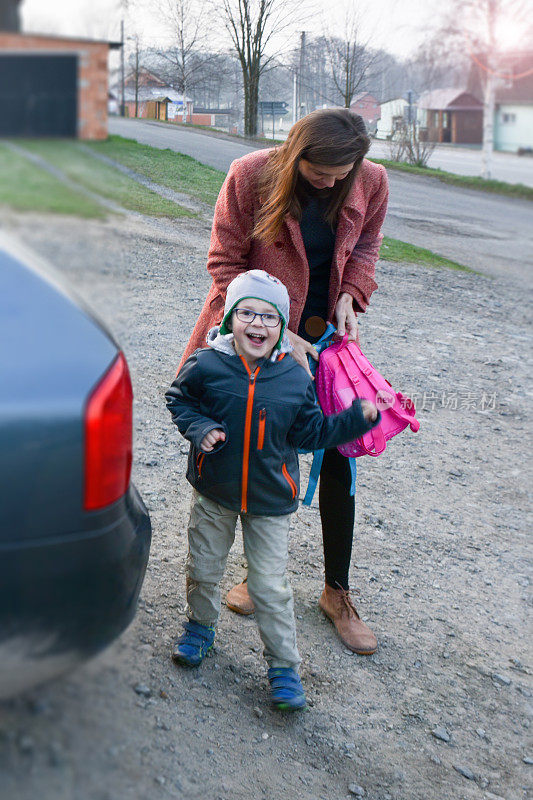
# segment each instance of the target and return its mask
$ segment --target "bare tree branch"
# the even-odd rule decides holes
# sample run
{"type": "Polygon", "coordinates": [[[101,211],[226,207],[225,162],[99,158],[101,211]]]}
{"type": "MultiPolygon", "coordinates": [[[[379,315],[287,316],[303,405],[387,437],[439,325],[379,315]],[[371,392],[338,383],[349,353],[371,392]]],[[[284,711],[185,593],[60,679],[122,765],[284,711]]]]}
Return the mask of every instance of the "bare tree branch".
{"type": "Polygon", "coordinates": [[[173,39],[173,43],[170,47],[154,51],[172,66],[172,70],[174,74],[174,85],[183,95],[183,120],[187,122],[187,107],[186,94],[192,92],[208,70],[209,55],[202,55],[202,49],[207,39],[207,7],[204,0],[154,0],[154,11],[159,14],[168,27],[173,39]]]}
{"type": "Polygon", "coordinates": [[[344,38],[335,37],[325,31],[323,38],[327,49],[331,72],[334,84],[346,107],[349,108],[356,93],[364,84],[367,75],[374,64],[378,55],[377,51],[370,48],[368,40],[364,40],[362,35],[360,14],[355,3],[346,7],[343,22],[344,38]]]}
{"type": "Polygon", "coordinates": [[[274,36],[279,34],[295,21],[296,10],[294,5],[283,0],[223,0],[222,6],[225,23],[232,45],[237,55],[242,70],[245,110],[244,130],[245,135],[254,136],[257,132],[258,95],[260,78],[274,57],[272,54],[267,55],[266,51],[274,36]]]}

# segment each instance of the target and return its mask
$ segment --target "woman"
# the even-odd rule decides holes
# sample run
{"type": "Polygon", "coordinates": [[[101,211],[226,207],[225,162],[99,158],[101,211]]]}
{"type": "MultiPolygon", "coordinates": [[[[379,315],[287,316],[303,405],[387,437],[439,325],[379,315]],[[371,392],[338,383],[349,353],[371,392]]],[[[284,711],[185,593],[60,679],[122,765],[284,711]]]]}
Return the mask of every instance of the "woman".
{"type": "MultiPolygon", "coordinates": [[[[307,355],[318,358],[312,345],[324,332],[327,320],[333,320],[339,334],[357,340],[357,314],[365,311],[373,291],[378,287],[373,276],[382,238],[381,231],[388,201],[388,184],[385,168],[363,159],[371,145],[362,118],[346,109],[328,109],[312,112],[293,126],[285,143],[277,148],[253,152],[233,162],[216,202],[207,267],[214,281],[181,362],[205,343],[208,330],[222,319],[227,285],[240,271],[262,268],[280,279],[287,286],[291,300],[288,334],[294,349],[292,356],[308,371],[307,355]]],[[[345,646],[358,654],[372,654],[377,647],[376,637],[360,618],[350,597],[348,576],[351,556],[355,508],[354,497],[350,495],[351,473],[348,460],[335,449],[326,451],[320,474],[319,503],[322,526],[325,566],[325,587],[318,604],[334,624],[345,646]]],[[[227,606],[244,614],[254,611],[244,582],[228,592],[227,606]]]]}

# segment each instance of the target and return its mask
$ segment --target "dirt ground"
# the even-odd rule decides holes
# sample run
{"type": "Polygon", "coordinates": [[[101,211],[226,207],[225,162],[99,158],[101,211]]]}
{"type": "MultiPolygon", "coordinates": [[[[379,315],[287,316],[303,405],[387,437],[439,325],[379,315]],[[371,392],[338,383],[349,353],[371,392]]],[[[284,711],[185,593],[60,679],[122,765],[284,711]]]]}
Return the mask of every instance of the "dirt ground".
{"type": "MultiPolygon", "coordinates": [[[[289,569],[295,595],[302,677],[310,705],[302,714],[278,715],[269,709],[265,664],[254,620],[240,618],[223,608],[214,652],[198,670],[179,669],[168,656],[183,619],[187,516],[190,492],[185,477],[186,450],[162,400],[208,288],[205,260],[209,220],[169,222],[132,217],[96,223],[30,215],[8,215],[2,223],[54,263],[106,321],[123,346],[131,368],[135,395],[135,479],[154,522],[152,550],[138,615],[126,633],[100,657],[67,676],[0,706],[0,800],[113,800],[169,798],[219,800],[340,800],[356,797],[378,800],[521,800],[530,797],[533,754],[530,730],[532,686],[530,638],[527,623],[530,580],[526,552],[530,435],[531,285],[518,281],[388,262],[378,264],[378,289],[360,323],[362,348],[394,386],[414,398],[422,429],[416,434],[406,431],[392,441],[383,457],[358,459],[357,516],[352,575],[357,607],[378,636],[379,650],[369,658],[346,652],[317,606],[324,576],[317,502],[293,515],[289,569]]],[[[245,574],[240,535],[229,559],[224,591],[245,574]]],[[[303,457],[304,486],[310,458],[303,457]]]]}

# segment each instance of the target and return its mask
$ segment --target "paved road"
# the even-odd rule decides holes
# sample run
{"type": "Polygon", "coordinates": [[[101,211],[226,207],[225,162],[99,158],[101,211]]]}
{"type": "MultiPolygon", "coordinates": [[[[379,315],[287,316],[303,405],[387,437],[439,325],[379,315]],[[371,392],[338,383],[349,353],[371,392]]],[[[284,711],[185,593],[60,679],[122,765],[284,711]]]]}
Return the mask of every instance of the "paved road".
{"type": "MultiPolygon", "coordinates": [[[[481,150],[480,146],[437,145],[434,151],[429,158],[428,165],[434,168],[438,168],[461,175],[470,176],[480,176],[482,172],[482,161],[481,150]]],[[[497,180],[513,183],[521,183],[528,186],[533,187],[533,157],[527,156],[519,156],[514,153],[494,152],[492,163],[492,177],[497,180]]],[[[386,141],[374,139],[372,143],[371,151],[372,157],[390,159],[390,147],[386,141]]],[[[276,131],[276,139],[284,139],[287,135],[287,131],[276,131]]],[[[267,140],[271,133],[266,131],[267,140]]]]}
{"type": "MultiPolygon", "coordinates": [[[[472,176],[480,176],[482,169],[480,149],[461,147],[437,146],[428,162],[430,167],[438,168],[461,175],[472,176]]],[[[497,180],[505,181],[511,183],[521,183],[533,188],[533,157],[518,156],[510,153],[494,152],[493,156],[492,169],[492,177],[497,180]]],[[[375,158],[390,158],[390,152],[388,144],[382,141],[374,140],[372,144],[371,153],[375,158]]]]}
{"type": "MultiPolygon", "coordinates": [[[[391,192],[389,210],[384,228],[387,235],[430,249],[442,255],[491,275],[505,275],[530,282],[533,246],[533,205],[527,201],[449,186],[433,179],[391,171],[389,175],[391,192]]],[[[227,171],[232,160],[256,148],[239,142],[214,136],[204,132],[174,128],[164,123],[111,118],[110,131],[156,147],[172,149],[189,155],[220,170],[227,171]]]]}

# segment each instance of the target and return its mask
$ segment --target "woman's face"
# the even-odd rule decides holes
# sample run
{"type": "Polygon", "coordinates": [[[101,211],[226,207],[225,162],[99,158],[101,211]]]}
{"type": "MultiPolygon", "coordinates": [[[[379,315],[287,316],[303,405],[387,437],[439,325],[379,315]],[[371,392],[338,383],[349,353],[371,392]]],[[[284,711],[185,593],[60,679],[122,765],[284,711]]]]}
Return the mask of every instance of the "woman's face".
{"type": "Polygon", "coordinates": [[[305,180],[306,180],[315,188],[319,189],[332,188],[336,181],[345,179],[353,168],[355,162],[341,166],[330,166],[313,163],[304,159],[300,159],[299,166],[299,172],[305,180]]]}

